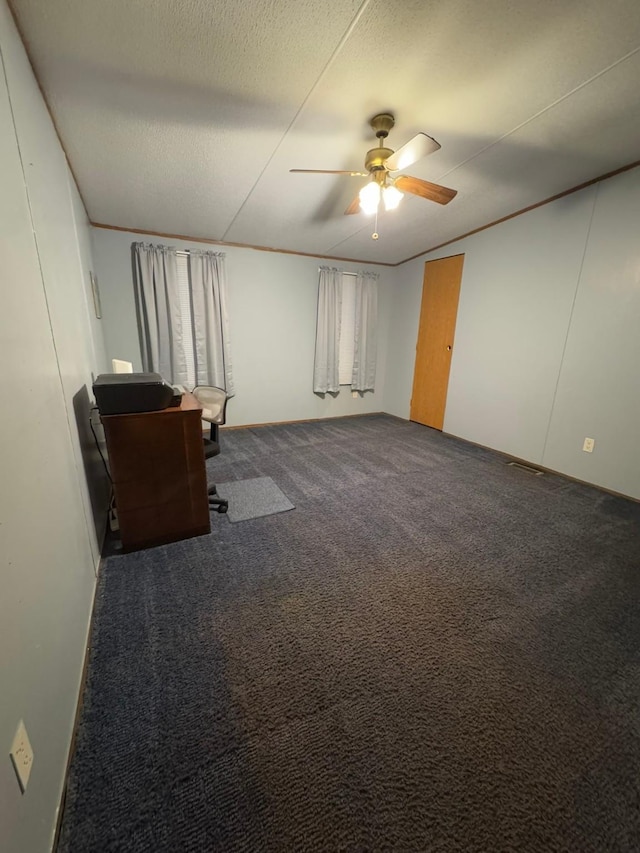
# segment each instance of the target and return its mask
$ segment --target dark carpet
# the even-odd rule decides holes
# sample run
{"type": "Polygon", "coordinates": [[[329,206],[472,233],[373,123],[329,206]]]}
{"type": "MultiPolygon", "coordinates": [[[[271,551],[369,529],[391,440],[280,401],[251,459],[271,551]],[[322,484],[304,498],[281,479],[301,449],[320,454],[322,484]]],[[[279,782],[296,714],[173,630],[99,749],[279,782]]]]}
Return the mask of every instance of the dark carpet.
{"type": "Polygon", "coordinates": [[[270,476],[296,505],[296,510],[232,526],[214,513],[212,535],[107,560],[99,581],[89,671],[59,846],[60,851],[530,851],[639,851],[640,845],[640,506],[551,474],[537,477],[506,465],[504,457],[386,415],[222,432],[222,454],[208,463],[215,481],[270,476]]]}

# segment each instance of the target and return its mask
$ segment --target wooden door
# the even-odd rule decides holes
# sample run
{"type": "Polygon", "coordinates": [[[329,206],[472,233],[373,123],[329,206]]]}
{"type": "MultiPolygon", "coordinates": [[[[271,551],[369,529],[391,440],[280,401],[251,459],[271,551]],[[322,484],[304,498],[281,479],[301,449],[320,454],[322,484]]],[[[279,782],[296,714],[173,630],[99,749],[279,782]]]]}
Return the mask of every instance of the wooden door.
{"type": "Polygon", "coordinates": [[[425,263],[422,299],[410,413],[410,419],[440,430],[443,426],[461,280],[464,254],[425,263]]]}

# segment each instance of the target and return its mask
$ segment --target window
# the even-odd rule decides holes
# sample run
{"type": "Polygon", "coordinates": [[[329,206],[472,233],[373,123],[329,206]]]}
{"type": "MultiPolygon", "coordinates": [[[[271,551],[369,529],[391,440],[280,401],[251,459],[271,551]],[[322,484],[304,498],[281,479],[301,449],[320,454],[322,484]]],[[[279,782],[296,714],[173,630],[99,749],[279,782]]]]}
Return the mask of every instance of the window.
{"type": "Polygon", "coordinates": [[[342,304],[339,351],[339,385],[351,385],[353,368],[355,335],[355,286],[356,276],[351,273],[343,273],[342,280],[342,304]]]}
{"type": "Polygon", "coordinates": [[[179,294],[185,358],[186,364],[187,382],[186,387],[190,390],[196,386],[195,363],[193,345],[193,321],[189,283],[189,273],[188,252],[178,252],[176,258],[179,294]]]}

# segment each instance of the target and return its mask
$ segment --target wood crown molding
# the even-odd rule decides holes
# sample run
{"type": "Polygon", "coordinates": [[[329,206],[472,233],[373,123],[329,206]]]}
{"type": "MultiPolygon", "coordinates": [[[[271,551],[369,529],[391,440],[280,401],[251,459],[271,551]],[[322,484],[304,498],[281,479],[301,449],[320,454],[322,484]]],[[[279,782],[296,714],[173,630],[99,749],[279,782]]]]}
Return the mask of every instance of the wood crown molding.
{"type": "Polygon", "coordinates": [[[494,221],[427,249],[393,265],[399,266],[404,264],[451,244],[528,212],[593,185],[640,166],[640,159],[629,164],[580,184],[541,201],[526,207],[494,221]]]}
{"type": "Polygon", "coordinates": [[[164,233],[141,229],[116,226],[90,221],[87,205],[52,111],[37,73],[27,41],[18,19],[12,0],[7,0],[7,4],[23,46],[35,80],[48,113],[69,169],[74,180],[88,219],[93,227],[160,237],[167,239],[177,239],[214,245],[233,247],[305,257],[385,267],[397,267],[485,230],[598,183],[640,166],[640,159],[587,181],[479,227],[421,251],[401,261],[393,263],[315,254],[285,249],[209,239],[195,236],[164,233]]]}
{"type": "Polygon", "coordinates": [[[188,242],[195,242],[226,247],[244,248],[259,251],[313,258],[321,260],[331,260],[359,264],[389,267],[397,266],[397,264],[334,256],[323,255],[279,248],[242,243],[217,240],[189,235],[185,235],[111,225],[92,221],[90,224],[94,227],[103,229],[164,238],[164,239],[181,240],[188,242]]]}
{"type": "Polygon", "coordinates": [[[472,230],[429,248],[396,263],[382,262],[301,252],[287,249],[224,241],[194,236],[160,232],[142,229],[117,226],[92,221],[91,225],[97,228],[192,242],[196,242],[214,245],[249,249],[253,250],[336,261],[394,268],[404,264],[490,228],[603,181],[640,166],[640,159],[631,163],[587,181],[472,230]]]}

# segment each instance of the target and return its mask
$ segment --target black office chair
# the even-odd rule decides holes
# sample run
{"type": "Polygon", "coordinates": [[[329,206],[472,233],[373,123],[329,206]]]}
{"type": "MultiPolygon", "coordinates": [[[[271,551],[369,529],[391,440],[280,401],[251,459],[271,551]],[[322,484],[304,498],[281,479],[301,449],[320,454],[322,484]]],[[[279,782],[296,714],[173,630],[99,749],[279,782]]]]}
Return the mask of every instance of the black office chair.
{"type": "MultiPolygon", "coordinates": [[[[204,443],[205,458],[210,458],[220,453],[219,434],[219,426],[225,424],[226,408],[228,397],[224,389],[213,386],[200,385],[195,387],[192,392],[202,407],[202,419],[210,423],[210,437],[203,439],[204,443]]],[[[228,509],[228,501],[218,495],[215,484],[208,487],[209,507],[220,513],[226,513],[228,509]]]]}

